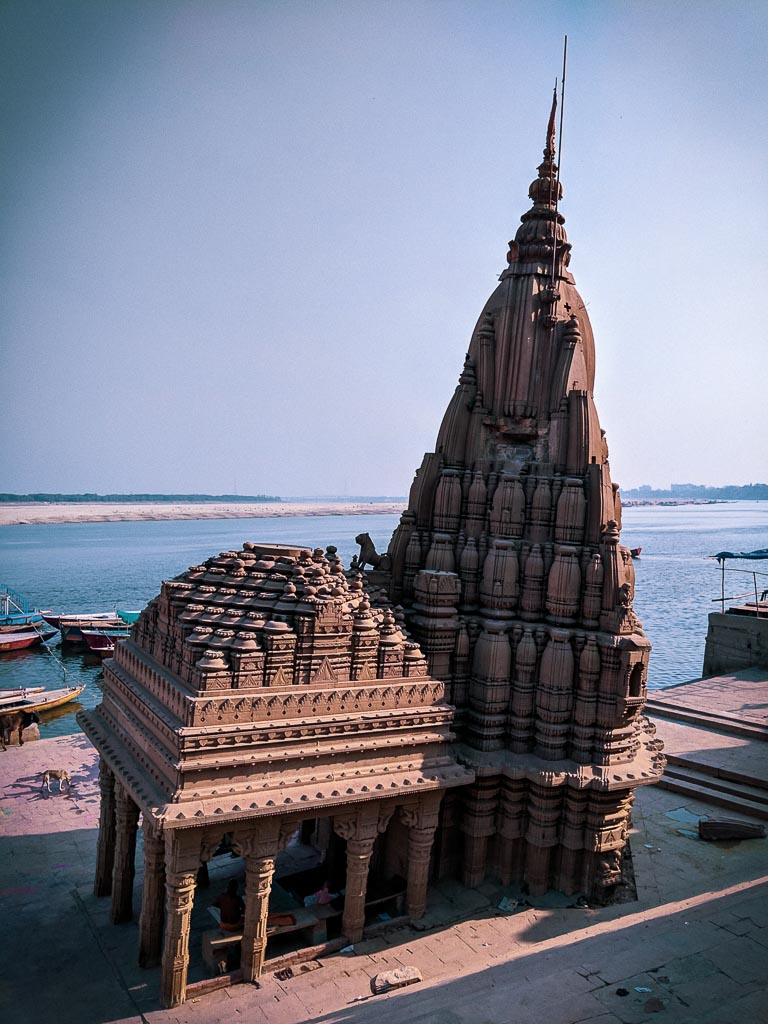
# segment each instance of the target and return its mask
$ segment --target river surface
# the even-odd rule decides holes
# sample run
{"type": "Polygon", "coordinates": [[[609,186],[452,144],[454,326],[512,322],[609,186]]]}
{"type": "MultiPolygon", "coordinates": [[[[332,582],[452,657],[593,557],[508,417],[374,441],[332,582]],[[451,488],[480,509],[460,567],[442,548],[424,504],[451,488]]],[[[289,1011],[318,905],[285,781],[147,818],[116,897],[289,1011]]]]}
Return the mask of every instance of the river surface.
{"type": "MultiPolygon", "coordinates": [[[[335,544],[346,565],[357,550],[353,537],[360,532],[369,532],[379,551],[385,549],[398,518],[395,514],[257,519],[90,523],[0,527],[0,581],[27,596],[34,606],[69,613],[110,611],[116,608],[139,609],[158,593],[160,582],[221,551],[240,547],[244,540],[291,543],[314,547],[335,544]]],[[[768,547],[768,502],[730,502],[716,505],[625,508],[621,543],[644,550],[635,563],[637,581],[635,608],[653,645],[648,686],[661,688],[701,676],[708,612],[718,608],[721,582],[718,564],[706,558],[721,550],[744,551],[768,547]]],[[[79,702],[46,714],[43,725],[44,737],[78,731],[73,713],[80,707],[91,707],[100,701],[101,662],[90,654],[62,651],[57,635],[45,647],[0,654],[0,687],[43,685],[49,689],[85,682],[86,688],[79,702]]],[[[728,562],[730,566],[751,570],[749,575],[733,575],[726,584],[726,595],[744,593],[752,588],[751,569],[768,573],[768,562],[728,562]]],[[[768,576],[762,577],[762,589],[768,588],[768,576]]]]}

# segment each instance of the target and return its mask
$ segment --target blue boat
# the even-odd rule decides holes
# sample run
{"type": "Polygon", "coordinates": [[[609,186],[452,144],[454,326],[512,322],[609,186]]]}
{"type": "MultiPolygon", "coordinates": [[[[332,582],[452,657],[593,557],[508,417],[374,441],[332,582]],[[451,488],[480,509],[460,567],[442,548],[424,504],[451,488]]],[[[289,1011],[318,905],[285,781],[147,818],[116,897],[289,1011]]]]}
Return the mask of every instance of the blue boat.
{"type": "Polygon", "coordinates": [[[0,585],[0,632],[9,632],[26,631],[45,627],[44,613],[31,607],[29,601],[22,595],[5,585],[0,585]]]}
{"type": "Polygon", "coordinates": [[[23,649],[40,643],[54,635],[55,629],[50,629],[40,610],[32,608],[25,597],[5,585],[0,585],[0,651],[23,649]]]}

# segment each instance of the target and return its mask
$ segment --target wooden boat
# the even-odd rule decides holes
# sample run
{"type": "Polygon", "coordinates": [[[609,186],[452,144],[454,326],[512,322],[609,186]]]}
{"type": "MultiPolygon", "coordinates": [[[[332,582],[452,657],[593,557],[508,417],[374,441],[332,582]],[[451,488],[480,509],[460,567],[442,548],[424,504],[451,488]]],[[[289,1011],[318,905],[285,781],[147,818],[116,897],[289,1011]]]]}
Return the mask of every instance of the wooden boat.
{"type": "Polygon", "coordinates": [[[108,613],[65,615],[59,617],[59,627],[62,643],[69,644],[86,644],[86,640],[83,634],[83,629],[125,629],[125,623],[113,611],[108,613]]]}
{"type": "Polygon", "coordinates": [[[43,613],[44,620],[55,628],[61,631],[63,643],[82,644],[86,642],[82,633],[83,629],[109,629],[124,630],[136,622],[142,611],[131,611],[118,609],[112,612],[63,615],[55,615],[49,612],[43,613]]]}
{"type": "Polygon", "coordinates": [[[27,648],[41,643],[54,635],[56,631],[50,628],[45,629],[29,629],[13,632],[0,632],[0,652],[3,652],[27,648]]]}
{"type": "Polygon", "coordinates": [[[24,688],[13,690],[6,690],[0,691],[0,710],[6,709],[8,705],[12,705],[16,703],[20,700],[25,700],[32,694],[44,692],[44,686],[24,688]]]}
{"type": "Polygon", "coordinates": [[[81,631],[86,642],[89,648],[92,652],[101,656],[107,656],[114,653],[115,645],[116,641],[127,638],[130,634],[129,630],[124,628],[120,629],[89,629],[83,628],[81,631]]]}
{"type": "Polygon", "coordinates": [[[66,687],[61,689],[47,691],[43,690],[38,694],[24,698],[18,698],[14,701],[2,705],[3,711],[14,711],[19,710],[41,712],[57,708],[78,698],[85,689],[85,683],[77,686],[66,687]]]}
{"type": "Polygon", "coordinates": [[[50,613],[31,608],[28,599],[3,584],[0,588],[0,637],[6,633],[17,633],[33,631],[44,627],[45,615],[50,613]]]}

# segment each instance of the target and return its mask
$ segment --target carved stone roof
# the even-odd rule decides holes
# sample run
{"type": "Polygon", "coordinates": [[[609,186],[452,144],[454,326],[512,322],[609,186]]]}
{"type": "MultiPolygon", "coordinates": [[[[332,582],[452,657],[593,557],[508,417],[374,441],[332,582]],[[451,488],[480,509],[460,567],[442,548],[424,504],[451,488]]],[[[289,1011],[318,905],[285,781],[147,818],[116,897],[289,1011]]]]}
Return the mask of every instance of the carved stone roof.
{"type": "Polygon", "coordinates": [[[400,613],[381,598],[372,604],[359,575],[347,578],[333,548],[328,551],[246,543],[241,551],[226,551],[164,584],[104,669],[103,702],[79,717],[84,729],[142,809],[169,827],[312,809],[467,783],[472,777],[450,754],[452,708],[445,703],[443,684],[429,676],[422,651],[406,634],[400,613]]]}

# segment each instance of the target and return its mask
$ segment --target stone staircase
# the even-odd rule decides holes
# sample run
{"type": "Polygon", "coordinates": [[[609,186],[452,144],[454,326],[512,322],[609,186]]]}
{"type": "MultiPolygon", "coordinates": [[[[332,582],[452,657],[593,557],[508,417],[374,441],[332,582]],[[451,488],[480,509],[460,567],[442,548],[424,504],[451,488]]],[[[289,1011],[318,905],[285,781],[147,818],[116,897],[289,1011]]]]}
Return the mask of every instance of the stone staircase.
{"type": "Polygon", "coordinates": [[[687,797],[715,805],[731,815],[768,820],[768,674],[751,669],[725,677],[710,677],[649,694],[644,710],[654,722],[659,736],[664,741],[667,766],[659,786],[687,797]]]}
{"type": "Polygon", "coordinates": [[[663,717],[717,731],[745,737],[759,741],[768,742],[768,728],[756,721],[752,722],[724,711],[709,711],[699,708],[694,708],[684,704],[679,704],[667,699],[662,700],[649,697],[646,702],[645,713],[651,717],[663,717]]]}
{"type": "Polygon", "coordinates": [[[668,754],[665,772],[659,784],[662,788],[710,803],[736,813],[768,820],[768,781],[713,767],[680,755],[668,754]]]}

